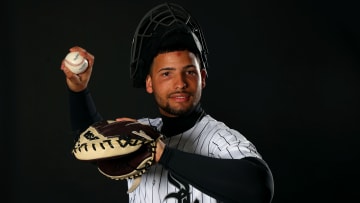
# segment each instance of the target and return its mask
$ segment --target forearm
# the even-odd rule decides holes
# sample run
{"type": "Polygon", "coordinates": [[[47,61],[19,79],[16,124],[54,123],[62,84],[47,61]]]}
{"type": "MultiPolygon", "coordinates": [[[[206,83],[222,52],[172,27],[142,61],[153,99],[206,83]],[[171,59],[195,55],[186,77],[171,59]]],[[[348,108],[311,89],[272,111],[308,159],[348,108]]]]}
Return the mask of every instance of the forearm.
{"type": "Polygon", "coordinates": [[[271,172],[265,162],[260,159],[251,157],[240,159],[217,159],[189,153],[166,147],[159,163],[169,170],[174,176],[187,182],[203,192],[219,200],[227,202],[239,202],[270,203],[273,195],[273,180],[271,172]]]}
{"type": "Polygon", "coordinates": [[[99,121],[103,119],[101,115],[97,111],[96,107],[90,93],[88,89],[83,90],[85,91],[77,92],[73,92],[69,89],[69,97],[70,117],[71,127],[74,132],[78,134],[78,133],[83,131],[92,124],[97,121],[99,121]]]}

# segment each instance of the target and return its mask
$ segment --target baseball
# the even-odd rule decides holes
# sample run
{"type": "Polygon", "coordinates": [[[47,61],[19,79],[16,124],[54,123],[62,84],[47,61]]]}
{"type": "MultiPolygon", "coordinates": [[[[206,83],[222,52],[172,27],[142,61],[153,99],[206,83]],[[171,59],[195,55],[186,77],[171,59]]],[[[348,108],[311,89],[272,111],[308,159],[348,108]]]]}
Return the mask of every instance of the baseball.
{"type": "Polygon", "coordinates": [[[69,70],[76,74],[82,73],[83,72],[87,69],[88,65],[88,61],[83,57],[78,53],[80,52],[71,52],[66,55],[65,60],[64,62],[66,67],[70,69],[69,70]]]}

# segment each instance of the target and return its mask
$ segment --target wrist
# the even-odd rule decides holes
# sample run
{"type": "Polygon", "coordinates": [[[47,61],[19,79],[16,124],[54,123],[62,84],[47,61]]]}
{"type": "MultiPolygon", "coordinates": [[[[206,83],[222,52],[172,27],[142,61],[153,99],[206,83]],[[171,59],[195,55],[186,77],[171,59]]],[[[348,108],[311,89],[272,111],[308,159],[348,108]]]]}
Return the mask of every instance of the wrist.
{"type": "Polygon", "coordinates": [[[156,149],[155,158],[155,162],[158,163],[160,159],[161,158],[165,148],[165,143],[159,139],[156,143],[156,149]]]}

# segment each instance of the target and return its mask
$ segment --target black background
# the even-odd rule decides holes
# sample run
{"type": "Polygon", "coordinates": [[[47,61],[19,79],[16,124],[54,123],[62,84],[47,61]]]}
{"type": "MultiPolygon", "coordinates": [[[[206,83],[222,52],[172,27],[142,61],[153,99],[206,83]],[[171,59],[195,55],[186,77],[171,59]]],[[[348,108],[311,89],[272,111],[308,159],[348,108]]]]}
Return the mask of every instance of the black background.
{"type": "MultiPolygon", "coordinates": [[[[359,178],[358,174],[359,114],[359,71],[360,41],[359,14],[355,1],[312,1],[294,0],[260,1],[189,1],[178,1],[189,10],[202,26],[209,50],[209,76],[202,100],[204,108],[217,119],[238,130],[254,143],[272,170],[275,181],[274,203],[321,202],[347,202],[358,199],[359,178]]],[[[127,202],[124,183],[108,179],[91,166],[77,161],[70,153],[73,144],[70,129],[65,79],[59,65],[71,46],[78,45],[83,47],[96,56],[90,88],[99,110],[105,118],[150,116],[155,113],[156,109],[151,97],[144,90],[132,88],[129,79],[129,64],[131,40],[138,22],[147,11],[161,1],[118,1],[112,0],[86,1],[4,0],[2,4],[2,29],[1,101],[2,131],[1,138],[3,202],[88,202],[127,202]]]]}

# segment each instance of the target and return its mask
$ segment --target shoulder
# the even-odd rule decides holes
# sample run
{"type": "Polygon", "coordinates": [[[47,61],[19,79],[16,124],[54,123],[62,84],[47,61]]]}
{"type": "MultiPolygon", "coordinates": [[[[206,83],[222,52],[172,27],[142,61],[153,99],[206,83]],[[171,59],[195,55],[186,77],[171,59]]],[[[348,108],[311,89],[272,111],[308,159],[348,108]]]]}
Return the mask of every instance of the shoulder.
{"type": "Polygon", "coordinates": [[[210,154],[214,154],[216,158],[217,157],[228,158],[241,158],[249,156],[261,158],[261,155],[257,152],[256,148],[251,141],[250,141],[242,134],[238,130],[231,128],[224,123],[215,119],[209,115],[206,115],[200,122],[199,126],[203,126],[204,135],[206,135],[209,144],[209,148],[210,154]]]}
{"type": "Polygon", "coordinates": [[[198,128],[202,128],[207,131],[207,134],[212,134],[215,136],[235,136],[242,139],[246,139],[238,130],[231,128],[224,123],[224,122],[216,120],[212,116],[208,115],[207,115],[202,118],[197,126],[198,128]]]}

